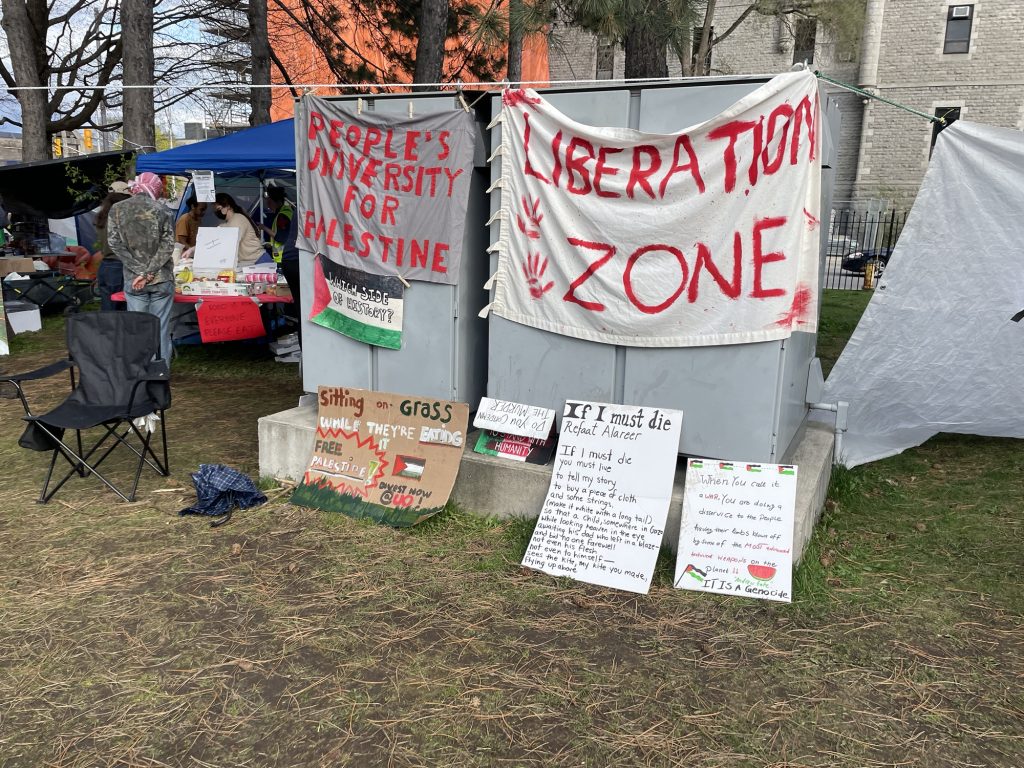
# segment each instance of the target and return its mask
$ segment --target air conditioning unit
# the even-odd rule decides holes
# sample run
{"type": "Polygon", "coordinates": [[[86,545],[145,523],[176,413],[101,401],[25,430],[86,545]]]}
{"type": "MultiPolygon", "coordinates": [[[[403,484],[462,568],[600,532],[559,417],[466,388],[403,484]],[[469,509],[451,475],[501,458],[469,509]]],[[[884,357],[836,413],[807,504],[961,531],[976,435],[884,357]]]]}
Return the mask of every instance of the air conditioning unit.
{"type": "Polygon", "coordinates": [[[971,6],[967,5],[963,5],[959,6],[954,6],[952,9],[952,18],[969,18],[970,14],[971,6]]]}

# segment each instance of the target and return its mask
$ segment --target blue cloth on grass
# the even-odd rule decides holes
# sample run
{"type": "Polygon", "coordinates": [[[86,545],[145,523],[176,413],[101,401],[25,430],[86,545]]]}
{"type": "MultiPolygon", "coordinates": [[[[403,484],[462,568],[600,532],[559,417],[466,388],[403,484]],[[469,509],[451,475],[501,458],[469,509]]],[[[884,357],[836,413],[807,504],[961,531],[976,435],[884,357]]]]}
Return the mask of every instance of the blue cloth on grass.
{"type": "Polygon", "coordinates": [[[191,475],[197,494],[197,503],[180,511],[180,515],[195,514],[199,515],[220,516],[228,514],[236,507],[243,509],[257,506],[267,501],[267,497],[257,488],[250,478],[227,466],[218,464],[214,465],[201,464],[198,472],[191,475]]]}

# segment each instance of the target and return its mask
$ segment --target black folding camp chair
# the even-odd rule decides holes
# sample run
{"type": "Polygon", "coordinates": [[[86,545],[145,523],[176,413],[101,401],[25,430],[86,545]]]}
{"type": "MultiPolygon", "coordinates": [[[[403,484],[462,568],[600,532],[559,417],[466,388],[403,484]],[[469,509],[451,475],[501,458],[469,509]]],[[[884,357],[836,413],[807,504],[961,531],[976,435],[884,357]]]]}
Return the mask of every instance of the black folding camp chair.
{"type": "Polygon", "coordinates": [[[158,359],[160,351],[158,317],[140,312],[89,312],[66,315],[68,358],[26,374],[0,376],[0,381],[12,384],[25,409],[26,429],[18,442],[23,448],[53,453],[38,503],[46,503],[76,473],[83,477],[92,474],[125,501],[134,500],[144,463],[164,477],[169,473],[164,411],[170,406],[169,368],[166,362],[158,359]],[[70,372],[72,393],[61,404],[46,413],[36,415],[31,411],[22,383],[47,378],[65,370],[70,372]],[[126,494],[96,468],[121,444],[132,451],[138,459],[130,492],[126,494]],[[163,459],[158,458],[151,445],[154,435],[148,428],[135,426],[134,420],[154,413],[158,414],[163,459]],[[87,453],[83,451],[82,431],[103,427],[104,433],[87,453]],[[51,488],[55,465],[60,455],[72,466],[66,475],[51,488]],[[75,432],[76,451],[64,440],[67,429],[75,432]],[[112,441],[96,461],[89,461],[112,437],[112,441]]]}

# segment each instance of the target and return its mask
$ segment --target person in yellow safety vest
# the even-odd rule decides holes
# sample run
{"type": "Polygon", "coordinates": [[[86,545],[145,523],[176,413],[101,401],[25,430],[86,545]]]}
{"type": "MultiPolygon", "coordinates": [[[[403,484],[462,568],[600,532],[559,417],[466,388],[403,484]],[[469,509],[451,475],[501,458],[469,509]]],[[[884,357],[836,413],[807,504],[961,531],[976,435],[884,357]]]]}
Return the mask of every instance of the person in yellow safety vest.
{"type": "Polygon", "coordinates": [[[269,243],[274,261],[280,264],[285,257],[293,258],[297,257],[293,224],[295,212],[293,205],[285,198],[285,192],[282,187],[272,186],[267,189],[265,200],[270,218],[270,226],[263,224],[263,229],[271,239],[269,243]]]}
{"type": "Polygon", "coordinates": [[[283,187],[272,186],[267,189],[265,200],[271,219],[271,227],[262,226],[269,236],[272,255],[287,283],[293,298],[293,303],[284,305],[284,311],[293,321],[297,329],[300,346],[302,341],[302,332],[300,310],[300,281],[299,254],[296,244],[297,228],[294,224],[294,207],[286,199],[283,187]]]}

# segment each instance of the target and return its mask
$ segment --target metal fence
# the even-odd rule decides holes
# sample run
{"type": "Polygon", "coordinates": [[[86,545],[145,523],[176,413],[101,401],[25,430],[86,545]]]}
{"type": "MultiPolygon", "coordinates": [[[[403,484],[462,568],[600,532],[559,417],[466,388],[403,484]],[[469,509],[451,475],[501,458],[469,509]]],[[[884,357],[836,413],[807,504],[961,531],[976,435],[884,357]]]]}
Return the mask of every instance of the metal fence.
{"type": "Polygon", "coordinates": [[[869,264],[873,266],[875,278],[883,273],[906,220],[906,212],[895,211],[869,212],[849,210],[832,210],[830,220],[829,237],[826,249],[825,288],[832,289],[858,290],[864,287],[866,269],[869,264]]]}

